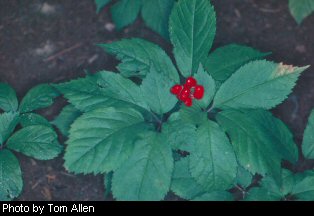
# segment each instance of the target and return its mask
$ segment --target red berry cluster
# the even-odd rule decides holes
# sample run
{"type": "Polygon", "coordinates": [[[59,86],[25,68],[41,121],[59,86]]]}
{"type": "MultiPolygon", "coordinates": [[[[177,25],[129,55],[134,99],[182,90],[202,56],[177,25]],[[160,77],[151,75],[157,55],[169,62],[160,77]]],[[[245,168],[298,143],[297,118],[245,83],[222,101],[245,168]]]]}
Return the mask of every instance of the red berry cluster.
{"type": "Polygon", "coordinates": [[[192,77],[188,77],[185,84],[183,86],[178,84],[173,86],[170,91],[171,91],[172,94],[177,95],[177,98],[181,101],[187,106],[190,107],[193,105],[193,100],[194,98],[198,100],[202,99],[204,95],[204,87],[200,85],[198,85],[196,80],[192,77]]]}

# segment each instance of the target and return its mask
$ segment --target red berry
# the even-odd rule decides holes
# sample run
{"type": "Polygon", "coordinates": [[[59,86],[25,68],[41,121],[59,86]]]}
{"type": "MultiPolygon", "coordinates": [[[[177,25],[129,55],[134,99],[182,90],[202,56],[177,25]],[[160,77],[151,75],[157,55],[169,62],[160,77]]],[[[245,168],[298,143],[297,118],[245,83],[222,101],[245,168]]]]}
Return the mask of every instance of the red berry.
{"type": "Polygon", "coordinates": [[[184,103],[187,107],[191,107],[193,104],[193,103],[191,98],[187,98],[184,102],[184,103]]]}
{"type": "Polygon", "coordinates": [[[204,94],[204,87],[200,85],[197,85],[194,90],[193,97],[194,95],[194,98],[199,100],[203,98],[204,94]]]}
{"type": "Polygon", "coordinates": [[[190,93],[191,93],[190,89],[184,88],[183,89],[179,95],[178,94],[178,99],[184,102],[185,102],[187,98],[190,98],[190,93]]]}
{"type": "Polygon", "coordinates": [[[177,95],[180,93],[183,88],[181,85],[175,85],[170,89],[172,90],[170,90],[172,94],[177,95]]]}
{"type": "Polygon", "coordinates": [[[195,87],[197,85],[197,81],[192,77],[188,77],[186,81],[186,82],[185,86],[189,88],[195,87]]]}

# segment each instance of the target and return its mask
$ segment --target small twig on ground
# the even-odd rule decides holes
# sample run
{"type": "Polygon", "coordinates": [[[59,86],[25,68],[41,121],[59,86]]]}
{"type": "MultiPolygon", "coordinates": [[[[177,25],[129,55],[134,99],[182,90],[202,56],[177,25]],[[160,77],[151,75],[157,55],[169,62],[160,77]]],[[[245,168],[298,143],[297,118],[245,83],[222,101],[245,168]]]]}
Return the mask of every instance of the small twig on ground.
{"type": "Polygon", "coordinates": [[[283,9],[281,8],[273,9],[267,8],[263,8],[257,5],[256,2],[252,1],[253,6],[257,8],[259,9],[257,10],[259,10],[266,13],[277,13],[281,11],[283,9]]]}
{"type": "Polygon", "coordinates": [[[260,8],[258,9],[261,11],[267,13],[277,13],[281,11],[281,8],[275,9],[260,8]]]}
{"type": "Polygon", "coordinates": [[[234,10],[237,17],[237,18],[241,18],[241,14],[239,10],[237,9],[234,10]]]}
{"type": "Polygon", "coordinates": [[[81,47],[84,44],[80,43],[78,43],[73,46],[63,50],[43,60],[44,62],[48,62],[52,61],[61,56],[76,49],[81,47]]]}
{"type": "Polygon", "coordinates": [[[46,176],[41,177],[40,179],[35,182],[36,183],[32,185],[32,190],[33,190],[40,184],[45,180],[46,176]]]}
{"type": "Polygon", "coordinates": [[[75,175],[68,173],[62,171],[61,173],[60,171],[61,174],[69,177],[77,177],[75,175]]]}
{"type": "Polygon", "coordinates": [[[48,187],[44,187],[42,191],[41,192],[41,193],[46,199],[47,200],[49,201],[52,200],[52,194],[49,188],[48,187]]]}

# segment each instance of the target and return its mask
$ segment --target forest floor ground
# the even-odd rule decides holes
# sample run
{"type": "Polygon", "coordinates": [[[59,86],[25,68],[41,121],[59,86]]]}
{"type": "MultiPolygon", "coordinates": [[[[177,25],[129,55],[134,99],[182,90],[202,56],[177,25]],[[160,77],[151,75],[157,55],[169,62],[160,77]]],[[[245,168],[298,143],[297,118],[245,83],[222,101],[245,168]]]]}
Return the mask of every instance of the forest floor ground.
{"type": "MultiPolygon", "coordinates": [[[[172,47],[159,36],[146,28],[141,20],[120,32],[114,31],[108,8],[97,15],[94,0],[30,0],[26,1],[16,0],[0,0],[0,81],[8,83],[16,89],[19,99],[33,86],[42,83],[57,83],[84,76],[84,70],[95,72],[102,69],[114,70],[117,62],[113,57],[108,55],[94,44],[106,43],[124,38],[141,37],[159,44],[170,52],[172,47]]],[[[213,49],[231,43],[237,43],[253,47],[264,52],[273,52],[267,59],[298,66],[314,65],[314,16],[309,17],[299,27],[289,13],[287,0],[213,0],[217,15],[217,34],[213,49]]],[[[43,162],[28,158],[18,154],[23,171],[24,187],[22,194],[17,200],[104,200],[103,176],[82,175],[76,176],[64,170],[62,155],[54,160],[43,162]]],[[[284,103],[275,109],[273,113],[287,124],[293,132],[297,143],[300,144],[307,119],[314,105],[314,67],[310,67],[301,77],[294,91],[284,103]]],[[[54,119],[66,102],[60,98],[52,108],[41,111],[49,120],[54,119]]],[[[170,195],[168,199],[177,199],[170,195]]],[[[304,166],[313,166],[306,163],[304,166]]]]}

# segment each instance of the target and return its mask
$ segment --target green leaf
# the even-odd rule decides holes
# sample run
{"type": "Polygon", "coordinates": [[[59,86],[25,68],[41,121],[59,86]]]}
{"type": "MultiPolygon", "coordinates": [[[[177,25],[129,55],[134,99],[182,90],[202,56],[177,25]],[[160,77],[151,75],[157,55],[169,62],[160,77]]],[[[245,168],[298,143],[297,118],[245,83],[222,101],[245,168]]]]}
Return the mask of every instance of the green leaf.
{"type": "Polygon", "coordinates": [[[170,17],[169,29],[170,33],[170,38],[174,47],[174,53],[177,64],[183,76],[188,77],[197,71],[199,64],[204,62],[212,46],[216,31],[216,14],[209,0],[181,0],[177,3],[176,3],[170,17]]]}
{"type": "Polygon", "coordinates": [[[0,151],[0,201],[7,201],[11,200],[16,197],[22,192],[23,184],[22,175],[19,163],[16,157],[8,150],[5,149],[0,151]]]}
{"type": "Polygon", "coordinates": [[[206,193],[193,199],[192,201],[234,201],[232,194],[226,191],[214,191],[212,192],[206,193]]]}
{"type": "Polygon", "coordinates": [[[252,188],[247,194],[247,198],[246,196],[245,201],[281,201],[282,198],[280,194],[275,193],[271,191],[270,193],[266,188],[262,187],[263,188],[252,188]]]}
{"type": "Polygon", "coordinates": [[[57,97],[59,95],[54,88],[47,84],[42,84],[37,86],[36,86],[29,91],[25,96],[22,101],[19,109],[21,113],[24,113],[33,111],[39,109],[48,107],[53,104],[53,99],[57,97]]]}
{"type": "Polygon", "coordinates": [[[110,172],[106,174],[105,173],[104,180],[105,192],[104,194],[105,198],[108,198],[110,194],[111,192],[112,194],[112,181],[113,173],[112,171],[110,172]]]}
{"type": "Polygon", "coordinates": [[[306,172],[301,174],[297,174],[295,178],[295,185],[291,191],[291,195],[292,193],[296,198],[297,200],[310,201],[314,201],[314,172],[312,171],[308,171],[306,172]]]}
{"type": "Polygon", "coordinates": [[[42,116],[35,113],[25,113],[20,116],[20,125],[21,123],[22,127],[26,127],[36,125],[41,125],[49,127],[51,127],[51,125],[48,120],[43,117],[42,116]]]}
{"type": "Polygon", "coordinates": [[[262,135],[269,138],[271,143],[272,141],[277,147],[277,151],[281,153],[283,159],[287,160],[293,163],[296,163],[298,159],[298,149],[294,139],[293,135],[288,127],[279,119],[273,116],[270,112],[263,110],[257,110],[253,111],[249,114],[255,123],[258,122],[260,123],[254,125],[259,125],[259,130],[264,134],[262,135]]]}
{"type": "Polygon", "coordinates": [[[307,67],[296,67],[270,62],[263,60],[251,62],[242,67],[231,76],[226,82],[222,84],[215,97],[214,102],[216,108],[226,109],[227,108],[247,108],[254,109],[258,108],[269,109],[273,108],[285,100],[292,90],[299,76],[307,67]]]}
{"type": "Polygon", "coordinates": [[[99,13],[101,9],[105,7],[111,0],[95,0],[95,1],[97,8],[97,13],[99,13]]]}
{"type": "Polygon", "coordinates": [[[167,136],[166,141],[171,146],[173,150],[180,150],[190,152],[192,147],[190,146],[195,145],[196,145],[196,129],[195,125],[184,122],[180,119],[175,119],[177,120],[168,120],[168,122],[164,123],[162,128],[162,132],[167,136]]]}
{"type": "Polygon", "coordinates": [[[113,5],[111,9],[112,17],[117,29],[120,30],[135,21],[140,11],[141,7],[141,0],[119,0],[118,2],[113,5]]]}
{"type": "Polygon", "coordinates": [[[143,7],[141,12],[144,20],[147,26],[148,26],[163,37],[167,39],[169,38],[168,25],[170,15],[174,4],[174,0],[144,0],[143,3],[143,7]]]}
{"type": "Polygon", "coordinates": [[[87,76],[86,78],[82,78],[65,83],[54,85],[63,95],[75,108],[81,111],[88,111],[104,106],[111,106],[117,102],[105,96],[103,90],[99,87],[97,83],[97,79],[93,76],[87,76]]]}
{"type": "Polygon", "coordinates": [[[187,200],[200,201],[221,201],[234,200],[231,194],[225,191],[206,191],[203,187],[199,185],[191,175],[189,169],[189,157],[185,157],[175,163],[175,165],[171,185],[171,190],[177,195],[187,200]]]}
{"type": "Polygon", "coordinates": [[[183,122],[190,123],[195,125],[198,126],[207,121],[207,119],[208,119],[206,110],[203,109],[198,101],[194,101],[192,107],[187,107],[182,105],[182,106],[179,112],[180,118],[181,118],[183,122]]]}
{"type": "MultiPolygon", "coordinates": [[[[303,173],[295,174],[291,172],[292,171],[286,169],[282,169],[281,174],[282,182],[280,186],[280,190],[283,196],[290,195],[291,195],[293,190],[294,190],[295,184],[303,179],[303,173]]],[[[269,188],[271,188],[270,186],[269,188]]]]}
{"type": "Polygon", "coordinates": [[[299,25],[300,24],[301,24],[303,20],[314,12],[314,1],[312,0],[289,0],[289,8],[291,13],[299,25]]]}
{"type": "Polygon", "coordinates": [[[103,95],[108,98],[121,104],[122,103],[123,104],[128,103],[133,105],[134,106],[140,107],[147,110],[149,109],[144,97],[141,91],[140,87],[130,80],[126,78],[125,78],[119,74],[111,72],[103,71],[104,72],[99,72],[97,75],[97,83],[101,88],[103,92],[103,95]]]}
{"type": "Polygon", "coordinates": [[[258,173],[263,175],[268,174],[273,176],[276,180],[280,179],[281,160],[284,159],[294,162],[298,159],[298,151],[296,145],[293,140],[293,136],[286,126],[278,119],[272,116],[272,114],[263,110],[252,110],[242,111],[231,110],[229,111],[223,111],[217,115],[217,120],[229,135],[239,162],[242,166],[253,174],[258,173]]]}
{"type": "MultiPolygon", "coordinates": [[[[171,88],[175,83],[162,74],[157,72],[154,68],[151,68],[150,72],[143,80],[142,84],[140,88],[145,101],[149,106],[152,111],[156,113],[161,115],[168,112],[175,106],[178,101],[177,97],[171,94],[170,90],[171,88]]],[[[139,95],[141,95],[140,92],[139,95]]]]}
{"type": "Polygon", "coordinates": [[[150,132],[143,137],[143,139],[136,142],[134,150],[128,160],[118,169],[114,173],[112,183],[112,187],[113,195],[119,200],[139,200],[143,201],[150,200],[162,200],[170,189],[171,177],[173,169],[173,163],[172,152],[169,144],[164,141],[164,135],[150,132]]]}
{"type": "Polygon", "coordinates": [[[1,146],[13,132],[15,128],[19,121],[18,113],[10,112],[8,113],[4,113],[0,114],[0,148],[1,146]]]}
{"type": "Polygon", "coordinates": [[[308,172],[294,174],[288,170],[283,169],[281,173],[281,184],[278,184],[271,176],[267,176],[263,178],[258,188],[254,188],[248,192],[248,196],[247,196],[246,200],[253,201],[263,201],[286,200],[292,197],[294,201],[295,200],[314,201],[314,185],[313,187],[314,179],[314,175],[313,171],[306,171],[308,172]]]}
{"type": "Polygon", "coordinates": [[[194,178],[192,177],[190,172],[189,169],[189,157],[185,157],[175,163],[174,168],[174,170],[171,183],[171,189],[175,194],[184,199],[189,200],[202,195],[206,192],[204,188],[196,182],[194,178]]]}
{"type": "Polygon", "coordinates": [[[208,120],[208,121],[200,126],[197,131],[197,144],[192,147],[194,147],[190,155],[190,171],[192,175],[198,183],[204,187],[206,191],[222,190],[229,189],[233,182],[236,176],[237,170],[237,163],[233,148],[228,139],[226,135],[216,123],[208,120]]]}
{"type": "Polygon", "coordinates": [[[284,200],[286,195],[288,195],[289,191],[284,190],[284,186],[286,182],[291,186],[295,185],[294,184],[294,179],[293,174],[288,170],[284,170],[284,168],[281,172],[281,180],[279,185],[277,181],[275,181],[271,176],[267,176],[262,179],[260,183],[260,186],[256,188],[252,188],[249,192],[248,190],[247,196],[244,200],[251,201],[275,201],[284,200]]]}
{"type": "Polygon", "coordinates": [[[117,169],[130,155],[134,148],[134,142],[140,132],[145,131],[149,125],[145,124],[143,117],[140,113],[132,109],[101,108],[86,113],[79,117],[71,126],[67,149],[64,157],[65,161],[65,167],[70,171],[77,173],[104,173],[117,169]]]}
{"type": "Polygon", "coordinates": [[[273,200],[285,200],[290,197],[294,199],[292,200],[314,201],[314,171],[307,171],[303,173],[294,174],[287,170],[283,169],[282,172],[282,184],[276,183],[271,176],[262,179],[260,188],[253,188],[250,192],[249,190],[248,196],[245,200],[257,200],[261,201],[268,200],[266,201],[273,200]]]}
{"type": "Polygon", "coordinates": [[[197,72],[194,76],[195,79],[197,80],[198,84],[203,86],[205,90],[204,95],[204,96],[199,102],[200,107],[204,109],[205,109],[209,106],[213,99],[216,92],[216,87],[215,82],[211,76],[205,71],[202,65],[201,64],[197,72]]]}
{"type": "Polygon", "coordinates": [[[308,123],[304,133],[303,141],[302,146],[302,150],[304,157],[310,159],[314,159],[314,111],[313,109],[308,120],[308,123]]]}
{"type": "Polygon", "coordinates": [[[235,71],[245,64],[253,60],[257,60],[263,58],[271,53],[262,53],[255,49],[245,46],[234,44],[230,44],[217,49],[209,55],[204,66],[208,72],[212,75],[215,80],[223,82],[229,78],[235,71]]]}
{"type": "Polygon", "coordinates": [[[237,185],[241,185],[244,188],[246,188],[251,185],[253,177],[253,175],[248,171],[241,166],[238,166],[237,176],[236,179],[236,183],[237,185]]]}
{"type": "Polygon", "coordinates": [[[150,42],[140,39],[126,39],[108,44],[101,44],[100,46],[107,52],[111,54],[116,56],[122,63],[118,64],[118,69],[124,77],[130,77],[136,76],[140,77],[145,77],[150,70],[152,66],[159,72],[164,74],[175,82],[179,84],[179,76],[177,71],[171,60],[167,54],[158,46],[150,42]]]}
{"type": "Polygon", "coordinates": [[[16,151],[39,160],[48,160],[52,159],[56,157],[60,154],[62,150],[62,146],[58,142],[57,138],[57,134],[49,127],[41,125],[34,125],[23,128],[15,133],[8,139],[7,143],[7,147],[12,150],[16,151]]]}
{"type": "Polygon", "coordinates": [[[64,107],[61,112],[52,122],[52,124],[56,126],[64,136],[68,136],[69,135],[69,131],[72,124],[82,113],[72,105],[68,105],[64,107]]]}
{"type": "Polygon", "coordinates": [[[16,95],[16,94],[13,88],[7,84],[3,83],[0,83],[0,109],[1,109],[6,112],[8,112],[13,111],[13,112],[17,111],[18,105],[18,101],[16,95]]]}

